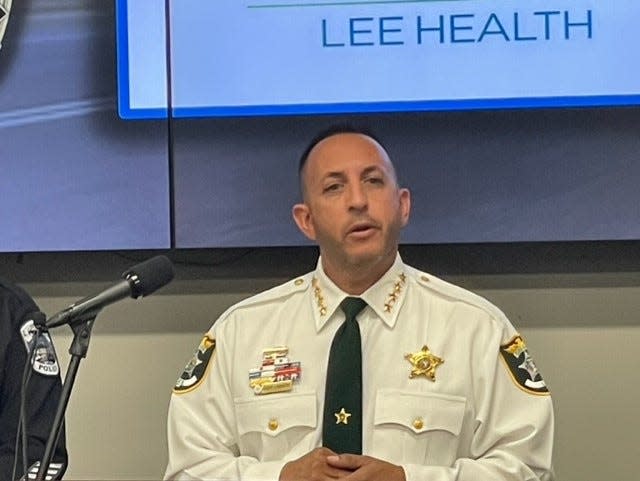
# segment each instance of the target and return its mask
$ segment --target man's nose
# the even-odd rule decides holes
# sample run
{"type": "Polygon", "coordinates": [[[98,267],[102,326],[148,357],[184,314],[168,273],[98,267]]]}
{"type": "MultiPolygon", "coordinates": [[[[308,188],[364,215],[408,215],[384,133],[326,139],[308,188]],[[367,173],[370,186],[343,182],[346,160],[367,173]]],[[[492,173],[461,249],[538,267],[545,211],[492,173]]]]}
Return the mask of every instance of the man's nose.
{"type": "Polygon", "coordinates": [[[357,182],[352,184],[349,190],[349,195],[348,200],[349,204],[349,208],[358,210],[362,210],[366,208],[368,204],[367,194],[361,183],[357,182]]]}

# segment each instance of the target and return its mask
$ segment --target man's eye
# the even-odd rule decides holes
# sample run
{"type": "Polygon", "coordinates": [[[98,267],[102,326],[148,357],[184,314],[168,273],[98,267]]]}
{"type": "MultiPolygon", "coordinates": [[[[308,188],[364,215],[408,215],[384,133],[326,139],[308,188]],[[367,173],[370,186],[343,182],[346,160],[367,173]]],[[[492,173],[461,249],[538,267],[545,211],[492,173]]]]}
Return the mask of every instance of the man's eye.
{"type": "Polygon", "coordinates": [[[342,184],[336,183],[332,183],[334,184],[330,184],[324,187],[323,192],[334,192],[340,190],[342,184]]]}
{"type": "Polygon", "coordinates": [[[377,185],[383,185],[384,183],[384,179],[380,177],[369,177],[365,179],[366,182],[377,185]]]}

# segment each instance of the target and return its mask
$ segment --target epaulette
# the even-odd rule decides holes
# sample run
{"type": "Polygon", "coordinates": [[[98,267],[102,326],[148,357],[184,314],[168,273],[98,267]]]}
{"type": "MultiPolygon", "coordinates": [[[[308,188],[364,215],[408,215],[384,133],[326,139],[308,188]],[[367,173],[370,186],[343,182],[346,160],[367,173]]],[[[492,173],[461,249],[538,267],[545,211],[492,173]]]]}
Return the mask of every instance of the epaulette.
{"type": "Polygon", "coordinates": [[[311,272],[301,276],[290,280],[284,283],[254,295],[235,304],[227,309],[218,319],[221,320],[227,318],[231,313],[244,308],[267,304],[273,302],[282,302],[282,300],[295,294],[306,290],[310,287],[313,274],[311,272]]]}
{"type": "Polygon", "coordinates": [[[446,297],[453,301],[463,302],[483,311],[491,317],[502,322],[505,322],[510,325],[505,314],[499,308],[489,301],[481,296],[461,287],[448,282],[433,275],[408,267],[409,274],[416,280],[417,284],[441,296],[446,297]]]}

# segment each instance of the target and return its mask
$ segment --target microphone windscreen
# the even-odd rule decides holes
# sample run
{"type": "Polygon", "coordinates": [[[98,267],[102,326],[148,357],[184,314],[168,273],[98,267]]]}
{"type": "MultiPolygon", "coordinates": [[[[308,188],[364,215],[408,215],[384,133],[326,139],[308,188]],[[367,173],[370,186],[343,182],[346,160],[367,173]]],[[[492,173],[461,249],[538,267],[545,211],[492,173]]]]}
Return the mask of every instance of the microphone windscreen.
{"type": "Polygon", "coordinates": [[[132,267],[123,273],[123,277],[131,283],[133,291],[131,297],[135,298],[149,295],[170,282],[174,276],[174,271],[173,264],[166,256],[160,255],[147,260],[132,267]]]}

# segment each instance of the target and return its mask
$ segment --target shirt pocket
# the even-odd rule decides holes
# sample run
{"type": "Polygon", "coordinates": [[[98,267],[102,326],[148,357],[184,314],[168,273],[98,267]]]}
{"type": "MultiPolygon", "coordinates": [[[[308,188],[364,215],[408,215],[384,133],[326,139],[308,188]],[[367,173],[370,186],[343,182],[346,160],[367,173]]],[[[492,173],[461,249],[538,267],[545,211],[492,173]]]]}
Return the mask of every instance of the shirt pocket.
{"type": "Polygon", "coordinates": [[[236,415],[239,438],[239,446],[241,454],[254,457],[261,461],[281,460],[288,453],[302,449],[304,454],[307,443],[302,442],[306,438],[312,443],[310,439],[315,431],[318,424],[316,392],[272,396],[256,396],[256,399],[240,399],[235,401],[236,415]]]}
{"type": "Polygon", "coordinates": [[[466,398],[460,396],[432,393],[418,393],[392,389],[382,389],[377,392],[374,416],[373,455],[397,463],[451,466],[455,460],[465,412],[466,398]]]}

